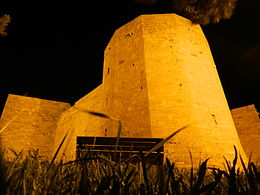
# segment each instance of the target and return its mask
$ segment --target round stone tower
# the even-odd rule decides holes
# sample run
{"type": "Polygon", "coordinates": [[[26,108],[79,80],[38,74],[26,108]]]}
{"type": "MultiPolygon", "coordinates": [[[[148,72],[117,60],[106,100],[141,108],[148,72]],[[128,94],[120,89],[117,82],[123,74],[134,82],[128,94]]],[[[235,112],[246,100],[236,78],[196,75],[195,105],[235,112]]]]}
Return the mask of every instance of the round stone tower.
{"type": "MultiPolygon", "coordinates": [[[[142,15],[117,30],[106,48],[104,60],[103,85],[103,111],[107,114],[122,120],[123,126],[122,136],[131,137],[145,137],[164,138],[184,126],[190,125],[176,135],[165,147],[165,154],[180,167],[190,166],[191,162],[190,153],[194,165],[198,165],[203,160],[210,158],[208,165],[222,167],[224,162],[223,156],[232,161],[234,157],[234,145],[246,162],[247,158],[240,143],[238,136],[218,75],[207,41],[199,25],[195,25],[189,20],[174,14],[162,14],[160,15],[142,15]]],[[[117,124],[107,120],[102,126],[106,131],[108,136],[116,136],[117,124]]]]}

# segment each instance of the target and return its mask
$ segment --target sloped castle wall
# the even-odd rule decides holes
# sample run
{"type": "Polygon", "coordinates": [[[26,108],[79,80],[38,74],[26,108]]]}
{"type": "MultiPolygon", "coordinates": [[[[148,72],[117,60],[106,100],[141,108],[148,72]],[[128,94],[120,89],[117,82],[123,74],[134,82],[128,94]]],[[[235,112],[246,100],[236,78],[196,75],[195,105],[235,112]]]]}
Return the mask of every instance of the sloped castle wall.
{"type": "Polygon", "coordinates": [[[103,113],[103,100],[102,85],[101,85],[82,98],[73,106],[61,115],[59,120],[57,123],[57,127],[55,137],[53,155],[54,155],[60,144],[62,140],[67,133],[67,136],[62,148],[61,149],[58,156],[58,159],[61,159],[65,154],[67,159],[74,159],[76,154],[76,140],[77,136],[106,136],[106,131],[103,130],[102,125],[104,123],[104,119],[96,117],[85,112],[88,111],[93,111],[103,113]]]}

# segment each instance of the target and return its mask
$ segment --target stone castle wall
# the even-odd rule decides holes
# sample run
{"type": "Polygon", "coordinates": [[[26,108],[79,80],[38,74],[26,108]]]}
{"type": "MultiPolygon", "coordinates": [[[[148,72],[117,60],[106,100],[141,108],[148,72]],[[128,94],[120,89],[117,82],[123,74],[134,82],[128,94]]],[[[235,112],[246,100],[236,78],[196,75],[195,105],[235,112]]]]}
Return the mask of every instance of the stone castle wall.
{"type": "Polygon", "coordinates": [[[37,98],[27,97],[16,95],[12,95],[10,94],[7,100],[1,117],[0,126],[0,130],[2,129],[0,136],[0,141],[5,150],[5,154],[7,158],[13,157],[12,152],[7,148],[9,147],[13,149],[18,152],[22,150],[35,150],[39,149],[39,155],[50,157],[52,154],[53,147],[57,125],[57,122],[61,114],[65,112],[70,106],[70,104],[66,103],[46,100],[37,98]]]}
{"type": "Polygon", "coordinates": [[[75,158],[76,150],[76,136],[82,136],[86,135],[91,136],[105,136],[107,133],[100,128],[105,119],[93,116],[84,111],[90,111],[101,112],[103,111],[102,96],[101,91],[102,87],[101,85],[95,89],[81,99],[77,102],[76,102],[74,106],[69,109],[61,115],[59,121],[58,119],[54,143],[53,156],[56,151],[65,135],[68,133],[67,137],[60,152],[59,159],[61,158],[64,153],[68,157],[66,158],[71,159],[75,158]]]}
{"type": "MultiPolygon", "coordinates": [[[[173,14],[162,14],[160,15],[144,15],[137,18],[120,28],[115,32],[105,51],[104,58],[103,83],[70,107],[69,104],[26,97],[10,95],[7,102],[1,118],[0,128],[4,127],[21,109],[24,114],[20,115],[1,133],[1,141],[4,146],[11,145],[15,150],[39,148],[45,156],[53,156],[64,136],[68,133],[66,140],[61,149],[59,159],[66,155],[67,159],[75,158],[77,136],[116,136],[118,124],[117,120],[112,120],[101,118],[89,114],[85,111],[93,111],[103,113],[122,121],[123,127],[121,137],[143,137],[164,138],[185,125],[190,125],[174,137],[165,147],[165,154],[180,167],[189,167],[191,163],[190,158],[190,152],[192,153],[194,166],[209,157],[209,166],[223,167],[223,155],[232,162],[234,156],[234,150],[233,145],[235,145],[246,162],[247,160],[239,139],[217,72],[207,41],[199,25],[192,24],[189,20],[173,14]]],[[[247,135],[256,134],[258,133],[250,130],[247,135]]],[[[240,128],[236,121],[238,117],[234,117],[236,124],[240,128]]]]}
{"type": "MultiPolygon", "coordinates": [[[[103,83],[104,95],[106,100],[106,104],[104,108],[104,112],[121,120],[123,124],[122,136],[139,137],[152,137],[150,116],[147,80],[147,69],[145,59],[145,55],[143,31],[143,17],[138,17],[129,23],[116,30],[105,51],[104,60],[103,83]]],[[[110,135],[116,135],[116,128],[115,124],[111,124],[111,121],[107,121],[106,126],[113,133],[110,135]]]]}
{"type": "Polygon", "coordinates": [[[160,15],[144,15],[137,18],[117,30],[108,45],[105,53],[103,83],[104,89],[104,96],[109,99],[104,112],[121,119],[124,125],[123,135],[134,137],[155,137],[162,138],[166,137],[176,130],[186,125],[191,125],[186,129],[177,135],[174,140],[166,146],[166,154],[180,166],[191,164],[189,150],[193,155],[194,164],[211,157],[209,164],[218,166],[223,163],[223,154],[231,161],[234,156],[234,144],[246,161],[246,157],[240,143],[217,72],[207,41],[199,25],[194,25],[188,20],[174,14],[162,14],[160,15]]]}
{"type": "Polygon", "coordinates": [[[251,160],[256,163],[260,164],[260,123],[259,116],[253,104],[252,105],[246,106],[239,108],[233,109],[231,110],[234,121],[238,132],[241,143],[248,157],[252,156],[251,157],[251,160]]]}

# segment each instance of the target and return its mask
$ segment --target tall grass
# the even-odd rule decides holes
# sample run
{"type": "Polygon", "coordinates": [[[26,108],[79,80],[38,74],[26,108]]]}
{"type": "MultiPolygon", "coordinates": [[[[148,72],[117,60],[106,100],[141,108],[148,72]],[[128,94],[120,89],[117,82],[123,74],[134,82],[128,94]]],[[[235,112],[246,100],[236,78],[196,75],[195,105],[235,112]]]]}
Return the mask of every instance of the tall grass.
{"type": "MultiPolygon", "coordinates": [[[[113,161],[111,156],[96,153],[91,151],[85,152],[80,155],[80,159],[64,163],[61,159],[58,163],[55,159],[62,146],[67,134],[65,136],[51,161],[48,161],[39,155],[38,151],[29,151],[27,155],[22,152],[18,153],[11,149],[15,157],[8,161],[2,158],[2,153],[0,153],[0,194],[14,195],[19,194],[37,195],[68,194],[73,195],[98,194],[150,194],[188,194],[192,195],[203,194],[245,194],[256,195],[260,194],[260,171],[253,162],[249,162],[246,166],[242,159],[238,156],[236,148],[233,162],[231,163],[226,160],[226,170],[206,167],[208,159],[201,163],[197,170],[192,167],[188,170],[180,170],[175,165],[166,158],[164,164],[156,163],[152,164],[146,161],[146,157],[151,153],[160,147],[175,135],[187,127],[183,127],[166,138],[146,154],[141,153],[130,156],[128,159],[120,159],[113,161]],[[243,170],[236,168],[238,158],[241,159],[243,170]]],[[[119,121],[117,139],[120,140],[121,126],[121,122],[117,119],[112,118],[103,114],[87,111],[93,115],[119,121]]]]}
{"type": "MultiPolygon", "coordinates": [[[[226,161],[227,170],[223,170],[207,167],[207,160],[201,163],[198,169],[190,168],[190,170],[180,170],[172,163],[167,159],[163,165],[153,165],[146,162],[143,154],[135,155],[124,161],[114,162],[111,157],[97,154],[90,151],[84,154],[80,160],[63,163],[62,161],[54,163],[43,159],[38,153],[38,151],[31,151],[25,158],[23,153],[15,153],[15,158],[11,161],[6,162],[2,160],[5,165],[1,167],[1,183],[0,185],[2,194],[193,194],[248,194],[255,195],[260,194],[260,172],[252,161],[247,165],[243,164],[243,170],[236,169],[236,162],[230,163],[226,161]]],[[[238,158],[236,155],[234,159],[238,158]]]]}

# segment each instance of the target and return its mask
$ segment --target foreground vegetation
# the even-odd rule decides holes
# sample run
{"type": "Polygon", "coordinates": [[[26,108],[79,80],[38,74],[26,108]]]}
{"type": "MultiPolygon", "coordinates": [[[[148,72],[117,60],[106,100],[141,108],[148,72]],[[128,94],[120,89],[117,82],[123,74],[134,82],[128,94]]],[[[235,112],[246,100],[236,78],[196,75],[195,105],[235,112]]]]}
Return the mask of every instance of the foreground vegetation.
{"type": "Polygon", "coordinates": [[[232,163],[226,162],[227,170],[213,169],[207,167],[207,160],[203,162],[197,170],[192,167],[188,170],[178,170],[176,166],[167,159],[164,165],[154,165],[150,164],[145,161],[144,155],[135,155],[123,161],[119,159],[115,162],[109,157],[103,155],[95,154],[90,151],[85,154],[80,160],[64,163],[61,161],[57,163],[45,160],[39,156],[37,151],[29,152],[28,157],[23,157],[22,153],[16,154],[14,160],[7,162],[1,161],[1,178],[0,189],[1,194],[250,194],[255,195],[260,194],[260,172],[252,161],[247,166],[243,163],[243,170],[236,169],[237,159],[237,155],[232,163]]]}
{"type": "MultiPolygon", "coordinates": [[[[226,194],[233,195],[241,194],[260,195],[260,170],[254,163],[250,162],[246,166],[241,159],[243,170],[237,168],[237,162],[239,158],[235,147],[235,156],[232,164],[226,160],[226,170],[222,170],[208,167],[207,164],[208,159],[201,163],[197,169],[192,167],[188,170],[180,170],[172,163],[167,159],[163,165],[156,161],[152,163],[146,160],[150,153],[155,152],[158,148],[162,146],[179,132],[185,129],[187,126],[184,127],[174,132],[159,143],[146,153],[135,154],[126,159],[122,159],[116,155],[108,155],[98,154],[92,151],[86,151],[80,154],[79,160],[66,162],[60,161],[55,161],[58,154],[67,136],[65,135],[56,152],[53,158],[49,161],[40,156],[38,151],[31,151],[27,154],[17,153],[14,150],[10,149],[14,154],[15,158],[10,161],[3,160],[0,151],[0,194],[15,195],[51,195],[68,194],[72,195],[105,194],[120,194],[124,195],[131,194],[187,194],[191,195],[204,194],[226,194]]],[[[89,111],[81,110],[90,114],[107,119],[118,121],[117,140],[116,149],[121,134],[122,126],[121,121],[103,114],[89,111]]],[[[8,123],[0,132],[4,130],[8,123]]]]}

